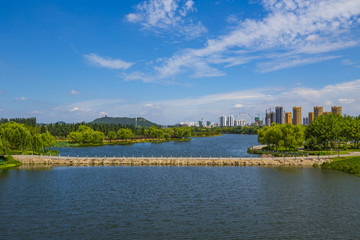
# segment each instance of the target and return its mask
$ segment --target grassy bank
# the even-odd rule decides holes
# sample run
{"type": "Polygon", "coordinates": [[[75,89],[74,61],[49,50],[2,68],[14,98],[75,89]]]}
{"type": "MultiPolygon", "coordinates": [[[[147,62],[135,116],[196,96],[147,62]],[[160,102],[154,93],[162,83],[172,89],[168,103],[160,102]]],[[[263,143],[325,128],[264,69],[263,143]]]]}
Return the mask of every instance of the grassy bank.
{"type": "Polygon", "coordinates": [[[276,150],[270,148],[266,146],[261,149],[253,149],[253,147],[248,148],[248,153],[252,154],[256,154],[260,155],[265,154],[270,154],[275,157],[279,157],[286,156],[284,157],[291,156],[319,156],[317,155],[324,156],[329,156],[327,155],[333,156],[345,154],[348,154],[352,152],[360,152],[360,149],[341,149],[340,151],[334,150],[328,150],[330,151],[325,150],[311,151],[304,149],[297,150],[297,149],[290,150],[283,147],[280,147],[276,150]]]}
{"type": "Polygon", "coordinates": [[[354,174],[358,176],[360,176],[360,156],[355,156],[357,157],[343,157],[335,158],[334,157],[333,162],[327,163],[327,162],[322,164],[321,167],[323,169],[328,169],[341,171],[347,173],[354,174]]]}
{"type": "Polygon", "coordinates": [[[9,156],[5,157],[7,156],[0,156],[0,169],[4,169],[20,166],[21,164],[21,163],[13,158],[14,157],[9,156]]]}

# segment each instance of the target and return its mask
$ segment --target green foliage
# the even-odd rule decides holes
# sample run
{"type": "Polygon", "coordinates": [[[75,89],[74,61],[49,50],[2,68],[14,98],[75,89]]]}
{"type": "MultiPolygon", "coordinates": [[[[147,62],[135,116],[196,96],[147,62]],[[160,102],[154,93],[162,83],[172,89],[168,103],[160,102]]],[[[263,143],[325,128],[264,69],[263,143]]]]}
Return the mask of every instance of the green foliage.
{"type": "Polygon", "coordinates": [[[20,149],[22,153],[26,147],[32,146],[31,145],[32,136],[29,129],[24,125],[19,123],[13,122],[8,122],[1,125],[0,126],[0,132],[1,138],[6,140],[9,144],[11,149],[20,149]]]}
{"type": "Polygon", "coordinates": [[[331,143],[335,141],[340,141],[343,131],[344,122],[342,117],[337,114],[331,114],[329,115],[323,115],[314,119],[310,125],[306,129],[306,139],[310,139],[307,143],[307,147],[311,149],[315,149],[317,147],[325,148],[328,149],[331,143]]]}
{"type": "Polygon", "coordinates": [[[164,130],[158,128],[153,126],[154,127],[150,127],[148,130],[148,136],[151,138],[164,138],[164,130]]]}
{"type": "Polygon", "coordinates": [[[117,137],[120,139],[128,139],[132,137],[133,135],[133,133],[131,129],[123,128],[121,129],[119,129],[117,133],[117,137]]]}
{"type": "Polygon", "coordinates": [[[10,122],[14,122],[22,124],[29,126],[31,126],[35,127],[36,125],[36,118],[34,117],[32,118],[11,118],[13,119],[1,118],[0,121],[0,125],[6,123],[10,122]]]}
{"type": "Polygon", "coordinates": [[[115,131],[109,131],[108,135],[107,136],[110,141],[110,142],[116,138],[117,136],[115,131]]]}
{"type": "Polygon", "coordinates": [[[278,150],[280,147],[284,147],[289,150],[295,150],[304,143],[304,127],[300,125],[282,124],[277,124],[273,123],[270,127],[264,127],[258,130],[258,139],[260,143],[268,145],[268,149],[278,150]]]}
{"type": "Polygon", "coordinates": [[[334,113],[329,115],[323,115],[315,119],[306,129],[305,134],[306,138],[306,142],[305,147],[311,150],[317,150],[333,148],[339,148],[342,144],[347,149],[347,142],[353,142],[355,147],[359,149],[360,133],[360,118],[358,117],[356,118],[348,116],[343,117],[334,113]]]}
{"type": "Polygon", "coordinates": [[[336,158],[332,161],[334,162],[326,162],[321,165],[321,168],[324,169],[328,169],[341,171],[347,173],[358,175],[360,175],[360,157],[356,156],[358,157],[348,157],[336,158]]]}
{"type": "Polygon", "coordinates": [[[20,166],[21,164],[21,163],[13,158],[14,157],[8,156],[0,156],[0,169],[4,169],[20,166]]]}
{"type": "Polygon", "coordinates": [[[81,125],[76,132],[70,132],[70,135],[69,133],[68,137],[71,141],[76,143],[85,144],[102,143],[104,139],[105,136],[104,133],[100,132],[101,131],[95,131],[89,127],[85,125],[81,125]]]}
{"type": "Polygon", "coordinates": [[[26,125],[15,122],[7,122],[0,125],[0,155],[6,155],[10,153],[17,152],[23,153],[28,150],[30,150],[34,153],[39,153],[44,150],[48,151],[50,147],[55,144],[55,137],[53,136],[47,131],[41,135],[41,127],[37,127],[32,125],[26,125]]]}

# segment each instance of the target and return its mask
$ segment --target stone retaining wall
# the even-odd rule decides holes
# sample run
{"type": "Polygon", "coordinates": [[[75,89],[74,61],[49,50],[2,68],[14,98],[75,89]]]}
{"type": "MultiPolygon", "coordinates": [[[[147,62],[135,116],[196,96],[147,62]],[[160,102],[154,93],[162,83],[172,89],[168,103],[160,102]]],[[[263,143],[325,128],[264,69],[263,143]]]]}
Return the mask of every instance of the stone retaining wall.
{"type": "Polygon", "coordinates": [[[310,167],[315,163],[320,165],[324,162],[328,162],[332,160],[327,157],[303,157],[269,158],[206,158],[202,157],[198,158],[190,157],[192,158],[185,157],[181,158],[175,157],[113,157],[109,158],[105,157],[58,157],[23,155],[14,155],[13,157],[24,165],[68,166],[100,166],[104,165],[121,166],[295,166],[310,167]]]}

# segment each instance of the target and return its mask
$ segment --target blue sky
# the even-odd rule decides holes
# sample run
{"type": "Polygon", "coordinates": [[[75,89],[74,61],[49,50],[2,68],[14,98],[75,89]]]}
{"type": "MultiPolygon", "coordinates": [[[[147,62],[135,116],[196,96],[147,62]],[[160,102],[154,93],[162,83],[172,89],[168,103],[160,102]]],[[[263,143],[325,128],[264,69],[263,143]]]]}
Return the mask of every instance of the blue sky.
{"type": "Polygon", "coordinates": [[[360,0],[267,0],[233,1],[229,0],[207,1],[192,0],[104,1],[36,1],[0,1],[0,117],[37,117],[39,122],[51,122],[64,121],[69,122],[90,121],[103,115],[130,117],[141,116],[161,124],[172,124],[182,121],[196,121],[202,118],[217,123],[220,115],[230,115],[241,116],[243,112],[263,116],[266,109],[281,105],[289,112],[293,106],[302,106],[304,117],[316,105],[324,106],[326,112],[334,105],[341,105],[345,114],[360,115],[360,0]]]}

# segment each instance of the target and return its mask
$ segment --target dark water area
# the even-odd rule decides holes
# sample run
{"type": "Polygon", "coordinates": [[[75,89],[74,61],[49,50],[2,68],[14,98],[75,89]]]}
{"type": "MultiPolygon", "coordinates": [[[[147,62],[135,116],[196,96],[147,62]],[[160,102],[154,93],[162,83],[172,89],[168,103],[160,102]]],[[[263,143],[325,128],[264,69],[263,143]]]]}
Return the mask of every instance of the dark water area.
{"type": "Polygon", "coordinates": [[[360,224],[360,178],[355,176],[333,171],[309,168],[216,167],[108,167],[61,167],[45,169],[13,169],[0,171],[0,239],[359,239],[358,228],[360,224]]]}
{"type": "Polygon", "coordinates": [[[74,156],[85,157],[106,156],[110,157],[115,156],[119,157],[123,156],[132,157],[132,156],[139,157],[143,156],[150,157],[152,156],[157,157],[164,156],[168,157],[172,156],[181,157],[210,157],[208,156],[217,157],[258,157],[257,155],[249,154],[247,153],[247,149],[252,146],[259,144],[257,140],[257,135],[226,134],[228,135],[224,135],[215,137],[204,137],[194,138],[190,141],[186,142],[147,143],[138,143],[130,145],[109,145],[93,147],[86,147],[76,148],[72,147],[62,148],[57,148],[62,156],[74,156]]]}

